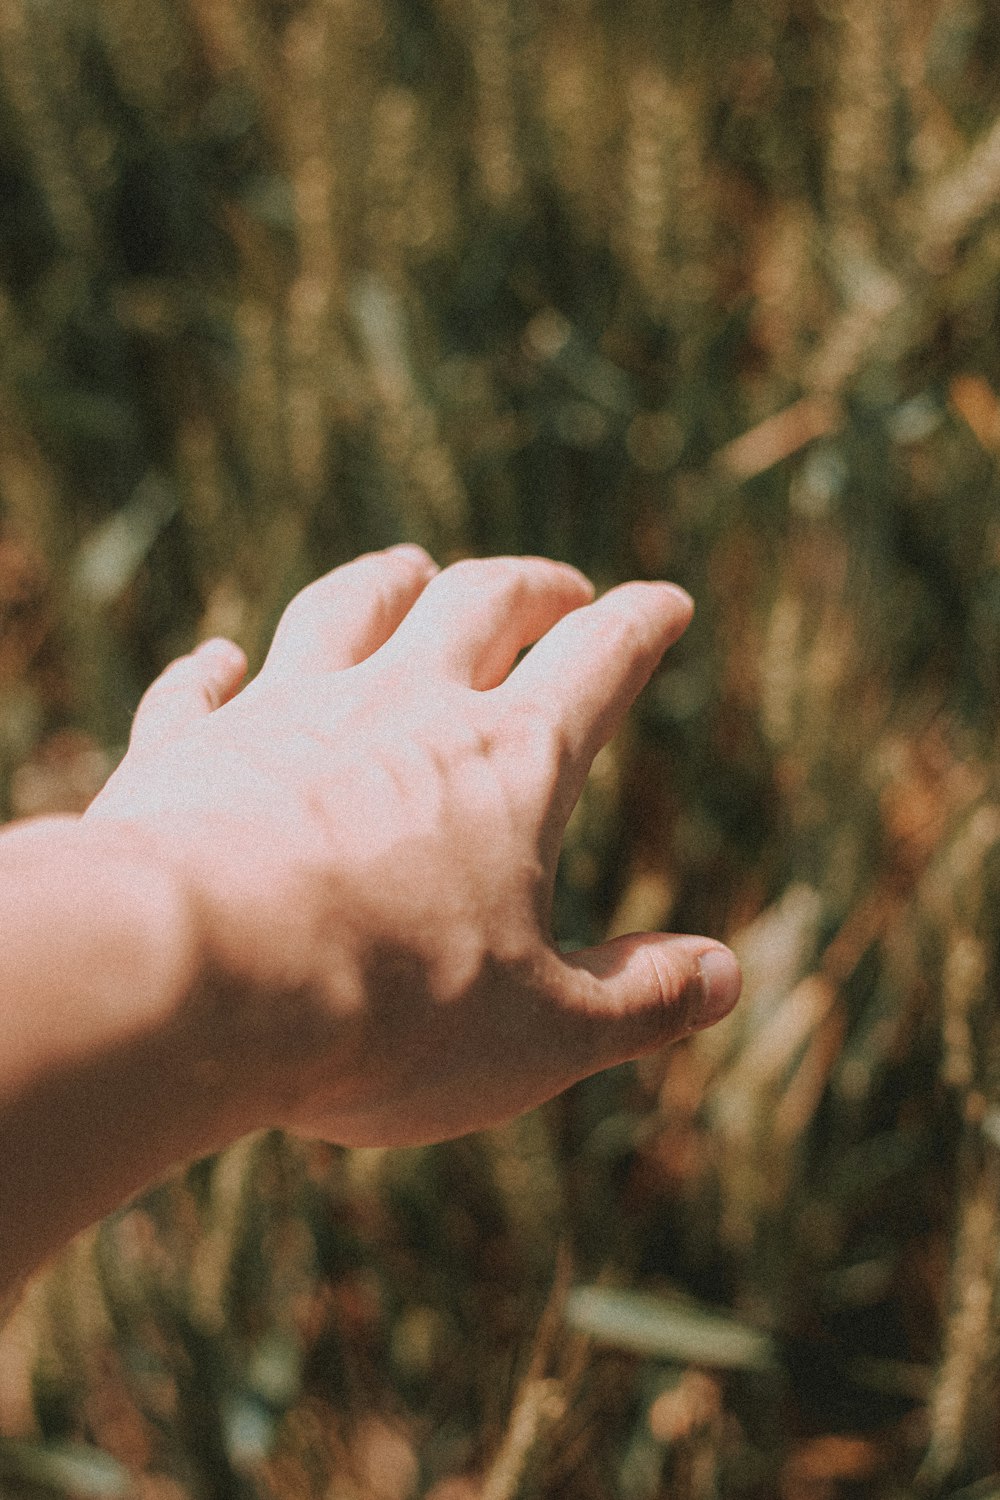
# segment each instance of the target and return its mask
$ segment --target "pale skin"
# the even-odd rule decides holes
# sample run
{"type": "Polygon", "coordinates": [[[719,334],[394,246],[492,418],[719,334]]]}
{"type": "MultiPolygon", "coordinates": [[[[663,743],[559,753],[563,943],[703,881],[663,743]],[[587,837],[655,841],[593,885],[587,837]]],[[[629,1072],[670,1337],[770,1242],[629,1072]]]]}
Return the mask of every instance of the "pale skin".
{"type": "Polygon", "coordinates": [[[359,558],[303,589],[284,613],[262,671],[245,687],[246,657],[233,643],[215,640],[169,666],[141,700],[126,757],[83,818],[47,818],[12,826],[0,836],[0,1260],[0,1295],[81,1229],[177,1165],[268,1126],[348,1145],[410,1145],[449,1138],[511,1119],[598,1070],[644,1054],[723,1017],[738,999],[740,972],[729,950],[709,938],[637,933],[580,953],[560,954],[549,925],[556,866],[566,823],[594,760],[691,616],[691,599],[673,584],[626,583],[600,598],[576,570],[542,558],[495,558],[438,569],[421,549],[407,546],[359,558]]]}

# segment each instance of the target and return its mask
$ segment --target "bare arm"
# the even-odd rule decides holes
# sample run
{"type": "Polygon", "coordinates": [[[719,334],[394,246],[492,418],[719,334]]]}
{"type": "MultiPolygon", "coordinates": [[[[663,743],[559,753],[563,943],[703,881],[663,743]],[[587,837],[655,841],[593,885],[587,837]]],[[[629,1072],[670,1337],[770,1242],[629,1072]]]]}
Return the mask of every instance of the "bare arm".
{"type": "Polygon", "coordinates": [[[364,556],[312,584],[288,606],[261,674],[240,692],[246,664],[237,648],[218,642],[168,667],[139,705],[129,753],[85,817],[24,824],[0,835],[0,1200],[0,1292],[78,1230],[172,1167],[256,1128],[275,1126],[348,1144],[409,1144],[444,1138],[508,1120],[583,1077],[716,1021],[736,1003],[740,974],[728,950],[706,938],[636,934],[575,955],[559,954],[550,937],[551,896],[563,830],[593,760],[690,616],[690,600],[669,585],[627,584],[594,603],[592,586],[576,571],[543,559],[510,558],[458,564],[442,572],[417,548],[364,556]]]}
{"type": "Polygon", "coordinates": [[[0,1299],[7,1288],[76,1232],[167,1171],[239,1134],[240,1121],[227,1117],[228,1103],[215,1089],[204,1059],[209,1053],[197,1023],[197,947],[190,912],[172,874],[155,861],[137,854],[117,830],[54,817],[14,827],[0,835],[0,909],[4,918],[0,951],[0,1299]]]}

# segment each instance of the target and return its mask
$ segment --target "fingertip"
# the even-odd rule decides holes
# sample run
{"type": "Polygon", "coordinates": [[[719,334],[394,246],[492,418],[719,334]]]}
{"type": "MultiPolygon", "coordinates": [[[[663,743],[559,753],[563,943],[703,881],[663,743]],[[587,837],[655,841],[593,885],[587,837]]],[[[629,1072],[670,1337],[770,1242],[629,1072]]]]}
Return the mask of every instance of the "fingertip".
{"type": "Polygon", "coordinates": [[[673,582],[661,581],[659,586],[668,592],[680,606],[689,621],[695,611],[695,602],[692,596],[680,585],[673,582]]]}
{"type": "Polygon", "coordinates": [[[625,584],[624,588],[637,592],[641,601],[640,607],[649,620],[656,634],[658,649],[661,653],[677,642],[689,627],[695,611],[694,601],[689,593],[681,586],[672,582],[656,580],[625,584]]]}
{"type": "Polygon", "coordinates": [[[200,643],[195,649],[193,654],[199,662],[227,677],[238,675],[242,676],[247,670],[248,660],[245,653],[239,645],[225,637],[211,637],[200,643]]]}
{"type": "Polygon", "coordinates": [[[580,598],[581,605],[593,602],[596,597],[596,588],[593,582],[580,570],[570,563],[561,560],[538,557],[536,561],[543,563],[565,582],[576,596],[580,598]]]}
{"type": "Polygon", "coordinates": [[[248,657],[239,645],[225,637],[212,637],[198,645],[192,655],[202,673],[207,673],[209,681],[203,682],[201,691],[205,694],[210,708],[220,707],[233,696],[248,671],[248,657]]]}
{"type": "Polygon", "coordinates": [[[683,631],[690,622],[695,610],[695,603],[692,597],[681,585],[665,580],[649,580],[625,585],[629,589],[638,589],[661,600],[669,610],[674,628],[683,631]]]}
{"type": "Polygon", "coordinates": [[[197,645],[188,653],[172,661],[146,689],[136,710],[130,733],[130,747],[151,745],[221,707],[236,695],[248,669],[248,658],[235,642],[222,637],[212,637],[197,645]]]}
{"type": "Polygon", "coordinates": [[[665,580],[628,580],[608,588],[601,597],[601,601],[619,597],[623,600],[644,601],[648,604],[655,600],[669,611],[672,626],[685,628],[695,610],[695,603],[691,595],[681,585],[665,580]]]}
{"type": "Polygon", "coordinates": [[[385,556],[397,557],[414,562],[421,566],[428,575],[432,576],[440,571],[439,566],[427,551],[418,544],[405,542],[397,544],[385,549],[385,556]]]}
{"type": "Polygon", "coordinates": [[[655,1031],[646,1033],[644,1045],[658,1045],[712,1025],[733,1011],[742,989],[742,973],[736,957],[725,945],[705,937],[636,931],[616,937],[595,948],[563,956],[563,962],[576,969],[583,968],[604,984],[605,1003],[622,1019],[634,1017],[644,1026],[652,1019],[655,1031]]]}
{"type": "Polygon", "coordinates": [[[581,571],[571,564],[559,562],[559,567],[585,597],[587,602],[592,602],[596,597],[596,588],[592,580],[581,571]]]}

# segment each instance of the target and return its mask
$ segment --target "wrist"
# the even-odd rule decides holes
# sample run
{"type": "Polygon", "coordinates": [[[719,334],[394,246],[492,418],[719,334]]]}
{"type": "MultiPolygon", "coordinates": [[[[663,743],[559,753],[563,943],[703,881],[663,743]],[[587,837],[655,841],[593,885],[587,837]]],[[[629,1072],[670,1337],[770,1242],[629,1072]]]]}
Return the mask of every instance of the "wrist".
{"type": "Polygon", "coordinates": [[[91,859],[107,868],[110,880],[124,892],[121,912],[133,950],[130,969],[137,981],[132,989],[136,1036],[158,1052],[185,1122],[184,1158],[206,1155],[265,1123],[255,1106],[250,1036],[246,1034],[243,985],[227,965],[211,916],[181,853],[137,824],[83,817],[76,834],[91,859]]]}
{"type": "Polygon", "coordinates": [[[51,967],[49,990],[59,995],[59,1009],[41,1008],[30,1030],[15,1013],[13,1035],[0,1036],[10,1060],[22,1052],[23,1071],[29,1072],[36,1051],[56,1060],[83,1051],[141,1057],[156,1071],[151,1090],[172,1119],[155,1127],[164,1150],[172,1139],[178,1143],[178,1160],[206,1154],[260,1124],[248,1098],[249,1068],[233,993],[238,986],[219,964],[203,909],[183,875],[183,867],[135,824],[59,816],[11,825],[0,833],[0,883],[10,858],[10,874],[28,905],[43,898],[47,936],[45,965],[51,967]],[[72,965],[73,984],[64,982],[68,965],[72,965]]]}
{"type": "Polygon", "coordinates": [[[0,834],[0,903],[6,921],[0,971],[0,1136],[5,1144],[3,1221],[0,1225],[0,1286],[26,1273],[78,1231],[189,1159],[212,1151],[242,1132],[243,1114],[221,1047],[213,1053],[215,1014],[205,994],[196,923],[182,889],[170,871],[119,829],[91,826],[79,819],[57,818],[15,825],[0,834]]]}
{"type": "Polygon", "coordinates": [[[44,1031],[61,1032],[70,1047],[78,1032],[100,1034],[109,1044],[169,1027],[197,973],[195,929],[179,886],[167,869],[117,829],[89,823],[78,817],[58,816],[9,825],[0,832],[0,877],[9,907],[13,948],[7,956],[16,960],[20,943],[40,982],[59,979],[51,988],[55,1009],[34,1018],[31,1031],[25,1030],[25,1006],[13,1007],[4,1017],[28,1041],[44,1031]],[[45,944],[38,943],[38,925],[45,925],[45,944]]]}
{"type": "Polygon", "coordinates": [[[102,809],[99,816],[86,815],[83,823],[101,831],[112,847],[154,868],[168,880],[181,909],[184,982],[174,985],[175,1005],[192,1073],[217,1107],[211,1124],[220,1144],[255,1129],[295,1126],[302,1097],[313,1089],[315,1072],[327,1087],[337,1062],[347,1066],[361,993],[345,902],[331,902],[321,915],[315,910],[315,875],[273,838],[262,858],[259,832],[248,822],[215,820],[208,829],[118,818],[102,809]]]}

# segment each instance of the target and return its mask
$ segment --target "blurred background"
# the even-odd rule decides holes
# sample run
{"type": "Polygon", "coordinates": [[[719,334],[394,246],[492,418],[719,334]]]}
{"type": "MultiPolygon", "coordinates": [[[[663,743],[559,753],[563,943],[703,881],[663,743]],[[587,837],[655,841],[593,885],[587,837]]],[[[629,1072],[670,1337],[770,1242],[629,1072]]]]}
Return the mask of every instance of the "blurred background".
{"type": "Polygon", "coordinates": [[[996,1316],[1000,1177],[998,678],[1000,674],[1000,5],[984,0],[0,0],[0,816],[83,809],[122,754],[141,690],[172,657],[214,632],[238,639],[258,667],[281,609],[300,585],[363,550],[414,539],[444,563],[469,554],[536,552],[572,560],[603,588],[630,577],[674,577],[696,596],[698,616],[595,769],[566,837],[555,936],[571,946],[642,928],[705,932],[735,942],[747,971],[742,1006],[715,1030],[585,1083],[509,1128],[423,1151],[349,1151],[258,1135],[162,1186],[79,1240],[32,1284],[0,1333],[0,1494],[182,1500],[789,1500],[1000,1495],[996,1316]]]}

